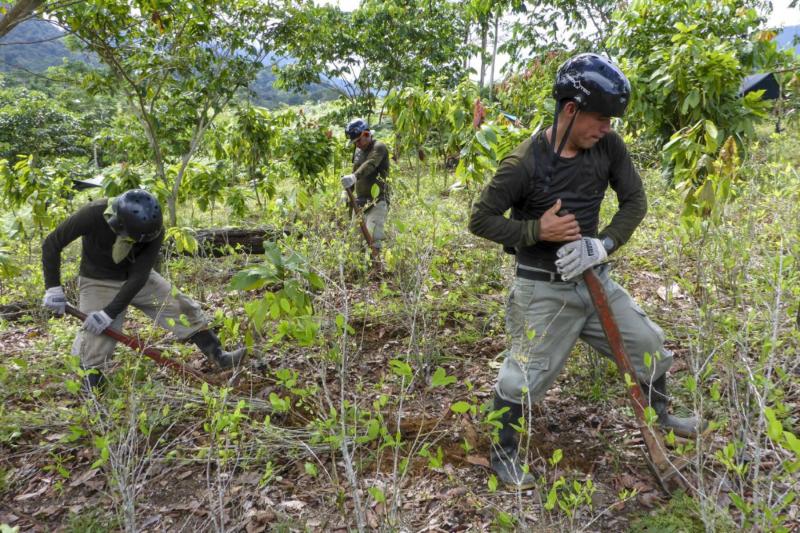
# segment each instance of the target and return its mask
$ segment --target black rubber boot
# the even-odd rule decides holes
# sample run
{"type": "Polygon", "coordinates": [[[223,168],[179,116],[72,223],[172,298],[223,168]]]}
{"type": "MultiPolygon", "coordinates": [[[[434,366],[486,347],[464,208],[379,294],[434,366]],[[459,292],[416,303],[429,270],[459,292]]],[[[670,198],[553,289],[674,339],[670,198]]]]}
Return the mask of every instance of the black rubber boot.
{"type": "Polygon", "coordinates": [[[695,438],[698,434],[703,432],[707,428],[708,423],[698,417],[689,417],[683,418],[672,415],[668,413],[668,407],[669,399],[666,389],[666,373],[653,382],[651,388],[646,384],[642,384],[643,391],[649,399],[650,404],[653,408],[658,416],[658,424],[665,432],[673,431],[675,435],[686,438],[695,438]]]}
{"type": "Polygon", "coordinates": [[[246,354],[246,346],[233,351],[228,352],[223,350],[221,343],[216,333],[211,330],[201,330],[188,339],[198,346],[198,347],[207,358],[223,370],[237,367],[246,354]]]}
{"type": "Polygon", "coordinates": [[[500,481],[514,489],[527,489],[533,487],[536,482],[532,475],[523,471],[523,467],[518,455],[518,432],[511,424],[517,424],[522,415],[522,405],[506,401],[495,394],[494,405],[495,412],[508,406],[508,410],[497,419],[502,425],[498,432],[499,439],[497,443],[493,442],[490,456],[492,468],[500,481]]]}
{"type": "Polygon", "coordinates": [[[102,394],[105,390],[107,382],[103,373],[97,369],[87,369],[85,374],[81,382],[81,390],[85,395],[102,394]]]}

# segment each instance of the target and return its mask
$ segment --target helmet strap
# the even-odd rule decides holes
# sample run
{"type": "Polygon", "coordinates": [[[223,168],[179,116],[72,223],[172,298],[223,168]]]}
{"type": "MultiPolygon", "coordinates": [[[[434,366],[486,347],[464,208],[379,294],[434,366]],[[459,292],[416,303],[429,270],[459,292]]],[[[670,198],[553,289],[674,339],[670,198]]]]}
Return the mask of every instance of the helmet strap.
{"type": "MultiPolygon", "coordinates": [[[[576,103],[576,111],[572,116],[569,122],[562,138],[556,149],[550,152],[550,154],[545,171],[544,186],[544,192],[548,192],[552,177],[556,163],[562,152],[567,142],[579,110],[576,103]]],[[[557,102],[553,121],[551,143],[554,148],[558,138],[558,121],[562,106],[561,102],[557,102]]]]}

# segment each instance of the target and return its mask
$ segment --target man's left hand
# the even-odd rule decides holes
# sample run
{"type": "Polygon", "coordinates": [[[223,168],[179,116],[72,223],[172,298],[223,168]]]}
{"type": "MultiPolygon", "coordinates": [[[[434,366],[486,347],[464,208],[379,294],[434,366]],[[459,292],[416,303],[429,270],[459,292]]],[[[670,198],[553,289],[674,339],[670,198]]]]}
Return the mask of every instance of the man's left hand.
{"type": "Polygon", "coordinates": [[[101,310],[102,311],[95,311],[88,314],[81,328],[95,335],[99,335],[110,326],[113,320],[108,316],[106,312],[101,310]]]}
{"type": "Polygon", "coordinates": [[[607,252],[599,239],[586,237],[579,240],[570,242],[564,245],[557,250],[558,259],[555,264],[564,281],[568,281],[578,276],[591,267],[603,261],[607,258],[607,252]]]}

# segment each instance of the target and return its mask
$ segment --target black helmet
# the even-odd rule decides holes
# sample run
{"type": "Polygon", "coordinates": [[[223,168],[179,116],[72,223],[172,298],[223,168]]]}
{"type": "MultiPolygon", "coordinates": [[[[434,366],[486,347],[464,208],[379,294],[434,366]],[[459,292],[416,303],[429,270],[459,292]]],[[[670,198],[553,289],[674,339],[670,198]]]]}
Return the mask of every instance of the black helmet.
{"type": "Polygon", "coordinates": [[[345,133],[348,138],[350,142],[355,142],[361,135],[365,131],[369,130],[369,126],[367,122],[360,118],[356,118],[348,123],[345,129],[345,133]]]}
{"type": "Polygon", "coordinates": [[[112,214],[108,219],[108,224],[117,235],[131,238],[137,242],[148,242],[157,238],[162,230],[163,215],[158,200],[150,193],[141,189],[133,189],[125,192],[113,200],[111,207],[112,214]]]}
{"type": "Polygon", "coordinates": [[[630,98],[631,89],[629,81],[619,68],[606,58],[594,53],[583,53],[568,59],[559,67],[553,89],[553,97],[559,105],[565,98],[575,101],[581,111],[596,112],[606,116],[620,117],[624,114],[630,98]]]}

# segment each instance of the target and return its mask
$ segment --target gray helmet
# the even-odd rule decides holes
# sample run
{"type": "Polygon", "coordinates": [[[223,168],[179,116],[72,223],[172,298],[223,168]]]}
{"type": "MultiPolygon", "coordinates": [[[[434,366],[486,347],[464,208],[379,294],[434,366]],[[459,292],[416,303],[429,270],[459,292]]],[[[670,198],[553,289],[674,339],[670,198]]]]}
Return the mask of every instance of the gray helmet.
{"type": "Polygon", "coordinates": [[[565,100],[574,100],[582,111],[596,112],[606,116],[622,117],[630,99],[631,87],[627,78],[617,66],[605,57],[592,53],[583,53],[569,59],[560,66],[556,76],[552,94],[558,104],[565,100]]]}
{"type": "Polygon", "coordinates": [[[157,238],[162,233],[163,217],[161,208],[157,199],[150,193],[141,189],[132,189],[115,198],[112,202],[111,208],[112,214],[107,220],[109,225],[117,235],[130,238],[137,242],[148,242],[157,238]]]}
{"type": "Polygon", "coordinates": [[[369,127],[368,123],[364,120],[360,118],[356,118],[348,123],[345,129],[345,133],[351,143],[356,141],[361,135],[364,131],[368,131],[369,127]]]}

